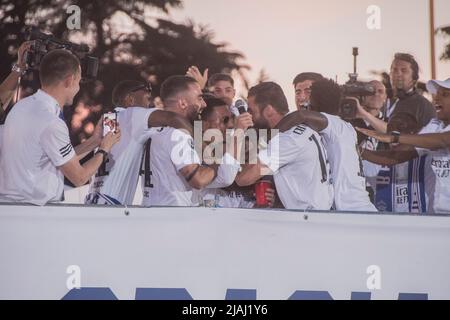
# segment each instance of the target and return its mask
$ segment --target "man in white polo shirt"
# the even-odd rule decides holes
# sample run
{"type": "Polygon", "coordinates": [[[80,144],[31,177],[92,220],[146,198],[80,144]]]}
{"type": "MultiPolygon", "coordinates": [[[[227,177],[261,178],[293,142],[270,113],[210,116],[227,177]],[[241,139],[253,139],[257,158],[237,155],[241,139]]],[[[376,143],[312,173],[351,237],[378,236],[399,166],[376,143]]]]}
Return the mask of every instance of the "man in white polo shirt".
{"type": "Polygon", "coordinates": [[[9,114],[6,120],[2,140],[4,151],[0,156],[0,201],[7,202],[23,202],[41,205],[62,200],[63,196],[64,175],[76,186],[84,185],[106,159],[107,155],[111,148],[120,138],[120,133],[107,135],[99,144],[97,136],[81,145],[75,151],[70,141],[68,129],[65,123],[60,117],[63,107],[73,103],[73,99],[79,90],[79,82],[81,78],[81,70],[79,60],[68,51],[58,49],[50,52],[43,58],[40,67],[41,90],[31,96],[19,101],[9,114]],[[81,166],[78,159],[100,145],[99,150],[93,158],[81,166]]]}

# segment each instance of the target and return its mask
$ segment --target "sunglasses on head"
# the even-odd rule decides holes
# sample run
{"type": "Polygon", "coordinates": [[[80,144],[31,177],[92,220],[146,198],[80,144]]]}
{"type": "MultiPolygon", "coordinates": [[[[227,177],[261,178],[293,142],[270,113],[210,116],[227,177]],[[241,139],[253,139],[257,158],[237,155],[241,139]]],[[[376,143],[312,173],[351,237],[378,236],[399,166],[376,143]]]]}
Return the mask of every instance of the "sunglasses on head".
{"type": "Polygon", "coordinates": [[[147,84],[143,84],[131,90],[130,89],[130,93],[136,92],[141,90],[145,90],[150,93],[152,93],[152,88],[150,83],[145,83],[147,84]]]}

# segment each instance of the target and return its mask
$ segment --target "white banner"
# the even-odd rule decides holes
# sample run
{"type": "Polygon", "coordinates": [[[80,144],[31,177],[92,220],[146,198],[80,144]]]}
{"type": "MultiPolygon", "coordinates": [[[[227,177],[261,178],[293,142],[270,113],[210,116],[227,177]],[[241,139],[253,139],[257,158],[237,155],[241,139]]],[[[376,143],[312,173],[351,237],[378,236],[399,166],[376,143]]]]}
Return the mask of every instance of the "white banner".
{"type": "Polygon", "coordinates": [[[0,205],[0,299],[85,299],[98,298],[137,299],[331,299],[450,299],[450,216],[402,216],[370,214],[312,213],[260,210],[191,208],[139,208],[64,206],[49,206],[43,207],[12,205],[0,205]]]}

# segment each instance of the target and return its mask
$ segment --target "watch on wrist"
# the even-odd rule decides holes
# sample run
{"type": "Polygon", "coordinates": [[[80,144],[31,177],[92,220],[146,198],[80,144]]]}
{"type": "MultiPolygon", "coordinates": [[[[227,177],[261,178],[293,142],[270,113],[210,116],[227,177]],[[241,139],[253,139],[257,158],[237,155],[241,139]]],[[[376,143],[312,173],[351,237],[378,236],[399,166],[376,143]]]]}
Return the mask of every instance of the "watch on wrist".
{"type": "Polygon", "coordinates": [[[100,154],[104,155],[103,156],[103,163],[107,161],[108,157],[108,152],[102,149],[98,149],[95,154],[95,155],[100,154]]]}
{"type": "Polygon", "coordinates": [[[12,67],[12,71],[15,72],[19,73],[21,76],[25,75],[26,71],[25,69],[21,68],[18,64],[14,63],[12,67]]]}
{"type": "Polygon", "coordinates": [[[391,143],[399,143],[400,133],[401,132],[396,131],[392,131],[391,134],[391,143]]]}

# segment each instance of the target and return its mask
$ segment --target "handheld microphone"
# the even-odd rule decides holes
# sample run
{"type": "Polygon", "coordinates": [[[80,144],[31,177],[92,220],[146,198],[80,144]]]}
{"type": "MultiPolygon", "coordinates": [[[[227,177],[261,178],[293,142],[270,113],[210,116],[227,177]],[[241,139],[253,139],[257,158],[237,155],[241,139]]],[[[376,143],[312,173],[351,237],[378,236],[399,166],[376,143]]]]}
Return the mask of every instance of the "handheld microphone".
{"type": "MultiPolygon", "coordinates": [[[[248,107],[247,103],[243,100],[241,99],[237,99],[235,103],[235,107],[238,109],[239,113],[240,114],[247,113],[248,111],[248,107]]],[[[247,130],[249,129],[253,129],[253,127],[248,127],[247,130]]]]}
{"type": "Polygon", "coordinates": [[[248,108],[248,107],[247,103],[243,100],[242,99],[238,99],[235,103],[235,106],[238,110],[240,115],[241,114],[246,113],[248,108]]]}

